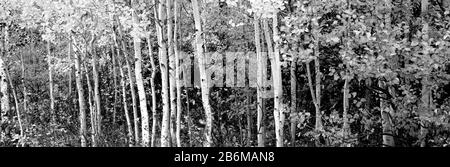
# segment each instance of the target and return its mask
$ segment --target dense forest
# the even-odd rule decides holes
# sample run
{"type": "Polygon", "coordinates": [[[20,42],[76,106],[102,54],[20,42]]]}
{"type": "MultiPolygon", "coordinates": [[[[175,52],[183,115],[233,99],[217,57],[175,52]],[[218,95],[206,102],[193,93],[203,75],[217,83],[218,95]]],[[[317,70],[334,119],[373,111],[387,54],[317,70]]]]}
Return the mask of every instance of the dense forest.
{"type": "Polygon", "coordinates": [[[450,140],[450,0],[53,0],[0,0],[0,92],[1,127],[0,146],[7,147],[281,147],[447,147],[450,140]]]}

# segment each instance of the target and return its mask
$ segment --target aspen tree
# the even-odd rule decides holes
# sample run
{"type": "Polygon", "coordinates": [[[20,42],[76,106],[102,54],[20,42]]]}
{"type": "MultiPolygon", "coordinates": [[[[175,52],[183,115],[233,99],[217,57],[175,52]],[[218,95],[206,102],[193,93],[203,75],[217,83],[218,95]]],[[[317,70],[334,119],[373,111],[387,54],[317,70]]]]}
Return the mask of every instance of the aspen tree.
{"type": "MultiPolygon", "coordinates": [[[[140,109],[141,115],[141,125],[142,141],[141,145],[144,147],[149,147],[150,145],[149,119],[148,115],[147,102],[144,85],[143,81],[142,70],[142,62],[141,39],[139,35],[140,34],[134,34],[133,38],[134,46],[135,69],[136,83],[138,89],[140,109]]],[[[133,26],[135,33],[139,32],[138,28],[139,22],[137,14],[138,3],[137,0],[133,0],[132,2],[133,10],[132,12],[133,26]]]]}
{"type": "Polygon", "coordinates": [[[209,99],[209,91],[207,75],[206,70],[206,59],[204,53],[204,45],[203,32],[201,20],[200,9],[200,5],[198,0],[191,0],[193,9],[196,34],[195,42],[196,44],[195,51],[196,49],[196,56],[198,60],[200,74],[201,94],[202,98],[203,108],[205,110],[206,122],[205,132],[206,142],[204,145],[206,147],[211,147],[213,143],[212,138],[212,113],[210,104],[209,99]]]}

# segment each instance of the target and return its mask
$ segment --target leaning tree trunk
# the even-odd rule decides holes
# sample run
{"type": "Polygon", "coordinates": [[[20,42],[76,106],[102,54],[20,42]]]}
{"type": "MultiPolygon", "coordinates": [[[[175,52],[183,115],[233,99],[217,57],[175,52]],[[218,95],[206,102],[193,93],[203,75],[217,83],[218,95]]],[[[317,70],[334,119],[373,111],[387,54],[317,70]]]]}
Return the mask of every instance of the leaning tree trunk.
{"type": "Polygon", "coordinates": [[[19,107],[19,102],[17,96],[17,92],[16,94],[15,88],[12,82],[11,77],[8,70],[4,70],[6,71],[8,82],[9,80],[10,87],[12,91],[15,105],[16,115],[17,116],[20,130],[20,138],[18,144],[17,142],[17,146],[21,145],[23,141],[24,137],[24,132],[22,122],[21,113],[19,107]]]}
{"type": "Polygon", "coordinates": [[[263,59],[261,48],[261,39],[260,34],[261,36],[260,27],[260,19],[255,17],[254,21],[255,37],[255,42],[257,58],[258,65],[257,70],[257,133],[258,147],[264,147],[265,145],[265,136],[264,115],[264,107],[263,100],[262,96],[264,89],[263,71],[266,70],[263,62],[267,60],[263,59]]]}
{"type": "Polygon", "coordinates": [[[132,147],[134,145],[133,140],[133,133],[131,121],[129,114],[128,107],[127,99],[126,94],[126,76],[123,69],[123,66],[120,66],[119,69],[121,77],[121,82],[120,82],[122,89],[122,96],[124,112],[126,120],[127,127],[128,133],[127,132],[129,148],[130,147],[132,147]]]}
{"type": "Polygon", "coordinates": [[[113,109],[112,118],[113,116],[112,124],[115,125],[116,125],[116,117],[117,109],[118,97],[117,74],[117,64],[115,52],[113,46],[111,45],[112,63],[113,82],[114,88],[114,98],[113,109]]]}
{"type": "MultiPolygon", "coordinates": [[[[135,62],[135,72],[137,88],[138,88],[139,98],[141,117],[142,143],[140,144],[144,147],[149,147],[150,145],[149,119],[148,115],[147,102],[143,80],[142,71],[142,64],[141,43],[141,39],[139,36],[135,35],[133,37],[134,44],[135,62]]],[[[133,26],[135,30],[137,30],[139,23],[139,21],[137,15],[137,4],[136,0],[132,0],[133,6],[133,10],[132,17],[134,25],[133,26]]]]}
{"type": "Polygon", "coordinates": [[[55,101],[53,91],[53,82],[52,67],[52,63],[51,46],[50,46],[51,44],[49,40],[47,43],[47,52],[48,54],[47,59],[48,67],[49,85],[49,89],[50,101],[50,105],[51,121],[54,123],[56,123],[55,103],[55,101]]]}
{"type": "MultiPolygon", "coordinates": [[[[86,107],[84,96],[82,81],[81,60],[80,56],[77,54],[75,54],[75,66],[76,74],[75,72],[76,83],[78,95],[78,99],[80,114],[79,118],[80,120],[80,133],[81,145],[82,147],[86,147],[86,107]]],[[[70,48],[72,44],[70,41],[69,45],[70,48]]]]}
{"type": "Polygon", "coordinates": [[[206,59],[204,56],[204,46],[202,37],[203,33],[201,19],[200,10],[200,6],[198,0],[191,0],[193,9],[195,26],[196,32],[196,36],[195,40],[196,46],[196,55],[198,60],[200,75],[201,93],[203,105],[203,107],[205,111],[206,121],[205,134],[206,140],[205,147],[211,147],[213,143],[212,138],[212,113],[210,104],[209,99],[209,91],[208,82],[205,64],[206,63],[206,59]]]}
{"type": "Polygon", "coordinates": [[[124,36],[121,29],[119,27],[119,33],[122,40],[121,41],[122,47],[122,51],[124,55],[124,59],[126,64],[126,69],[127,67],[129,81],[132,99],[133,114],[134,120],[134,124],[135,140],[135,144],[138,145],[139,145],[140,141],[139,134],[139,119],[137,113],[137,105],[136,94],[134,86],[135,83],[133,79],[132,73],[132,69],[131,65],[129,61],[129,56],[127,50],[126,44],[124,38],[124,36]]]}
{"type": "Polygon", "coordinates": [[[282,147],[283,145],[283,140],[281,134],[280,119],[281,103],[282,90],[281,83],[281,71],[279,71],[279,54],[275,53],[273,45],[273,41],[276,41],[270,38],[269,25],[267,19],[263,20],[264,34],[266,39],[267,47],[268,45],[269,56],[271,60],[272,76],[274,84],[273,86],[274,94],[274,110],[273,114],[274,114],[275,129],[276,139],[276,143],[277,147],[282,147]]]}

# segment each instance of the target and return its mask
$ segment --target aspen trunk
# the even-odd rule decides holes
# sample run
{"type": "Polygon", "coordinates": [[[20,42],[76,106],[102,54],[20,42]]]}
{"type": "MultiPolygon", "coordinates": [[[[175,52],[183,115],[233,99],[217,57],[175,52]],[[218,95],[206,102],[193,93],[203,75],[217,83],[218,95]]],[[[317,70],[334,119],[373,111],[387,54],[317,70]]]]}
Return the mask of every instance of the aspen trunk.
{"type": "Polygon", "coordinates": [[[149,35],[147,39],[148,45],[148,49],[150,60],[152,71],[150,81],[152,101],[152,126],[151,143],[151,147],[155,147],[156,135],[156,131],[157,119],[156,115],[157,110],[156,93],[155,82],[157,70],[156,67],[157,69],[153,55],[153,51],[152,46],[150,42],[151,40],[149,35]]]}
{"type": "Polygon", "coordinates": [[[263,62],[267,60],[263,59],[261,45],[261,39],[260,34],[261,36],[260,27],[260,19],[255,17],[254,21],[255,37],[255,42],[257,58],[258,65],[257,70],[257,133],[258,147],[264,147],[265,145],[265,136],[264,115],[264,108],[262,94],[264,90],[264,84],[263,73],[266,69],[263,62]]]}
{"type": "MultiPolygon", "coordinates": [[[[25,82],[25,79],[26,75],[25,70],[23,54],[21,54],[21,69],[22,75],[21,80],[23,88],[23,113],[26,114],[28,110],[27,103],[27,93],[28,95],[25,82]]],[[[22,146],[25,144],[23,141],[22,146]]],[[[26,136],[21,136],[24,137],[26,136]]]]}
{"type": "Polygon", "coordinates": [[[128,140],[129,147],[132,147],[134,143],[133,142],[133,131],[130,117],[129,115],[128,106],[126,94],[126,76],[124,72],[122,65],[119,69],[121,77],[121,78],[122,96],[124,112],[126,120],[127,127],[128,133],[127,132],[128,140]]]}
{"type": "Polygon", "coordinates": [[[211,147],[213,143],[212,138],[212,113],[210,104],[209,99],[209,91],[208,82],[205,65],[205,61],[203,44],[204,40],[202,38],[203,33],[201,19],[200,10],[200,6],[198,0],[191,0],[193,9],[195,26],[196,32],[196,55],[198,59],[198,61],[200,72],[201,93],[202,97],[203,107],[205,111],[206,121],[205,134],[206,140],[205,147],[211,147]]]}
{"type": "Polygon", "coordinates": [[[113,109],[113,113],[112,115],[113,119],[112,121],[113,125],[116,125],[116,120],[117,106],[117,102],[119,97],[118,97],[117,74],[117,70],[116,57],[114,49],[112,45],[111,45],[112,63],[113,82],[114,88],[114,98],[113,109]]]}
{"type": "MultiPolygon", "coordinates": [[[[141,117],[142,143],[140,144],[144,147],[149,147],[150,145],[149,119],[148,115],[147,102],[143,80],[142,71],[142,63],[141,42],[141,38],[136,35],[133,38],[134,42],[135,64],[135,72],[137,88],[138,88],[139,98],[141,117]]],[[[136,0],[132,1],[134,7],[133,12],[133,17],[132,15],[135,30],[136,30],[139,23],[138,16],[137,18],[136,0]]]]}
{"type": "Polygon", "coordinates": [[[92,69],[94,86],[93,89],[94,91],[93,98],[95,102],[95,111],[94,113],[95,115],[96,131],[97,143],[99,138],[101,134],[101,104],[99,79],[98,68],[97,55],[95,51],[95,47],[93,42],[91,43],[92,63],[92,69]]]}
{"type": "Polygon", "coordinates": [[[176,82],[175,65],[174,46],[174,42],[173,44],[174,39],[173,20],[173,14],[172,10],[173,0],[167,0],[166,2],[167,16],[167,37],[168,45],[169,67],[169,76],[170,108],[171,112],[170,113],[170,132],[171,146],[175,146],[176,144],[176,136],[175,132],[176,124],[176,114],[177,110],[176,99],[176,82]]]}
{"type": "Polygon", "coordinates": [[[52,66],[52,61],[51,50],[50,45],[51,45],[49,41],[47,43],[47,49],[48,57],[47,55],[48,70],[49,82],[49,86],[50,104],[50,112],[52,116],[51,117],[51,121],[54,123],[56,123],[56,119],[55,106],[53,90],[53,83],[52,66]]]}
{"type": "Polygon", "coordinates": [[[347,139],[349,134],[350,134],[350,129],[348,117],[349,101],[349,85],[350,79],[347,77],[349,76],[345,76],[344,82],[343,97],[343,133],[344,139],[347,139]]]}
{"type": "Polygon", "coordinates": [[[170,137],[170,115],[169,84],[169,68],[168,64],[167,45],[165,41],[164,30],[163,23],[166,18],[165,13],[165,5],[164,0],[160,1],[154,0],[155,4],[158,4],[158,11],[154,14],[158,16],[156,20],[158,38],[159,52],[159,60],[161,73],[161,77],[162,85],[161,83],[162,90],[161,94],[162,98],[163,114],[162,120],[161,135],[161,147],[169,147],[171,142],[170,137]]]}
{"type": "Polygon", "coordinates": [[[290,122],[291,120],[291,126],[290,124],[291,130],[290,128],[291,136],[291,146],[294,147],[295,147],[295,140],[296,132],[297,120],[295,116],[297,113],[297,79],[296,72],[297,64],[297,60],[295,57],[291,63],[290,75],[291,79],[291,114],[290,112],[291,117],[290,122]]]}
{"type": "MultiPolygon", "coordinates": [[[[83,90],[82,79],[82,74],[81,67],[80,56],[77,54],[75,54],[75,64],[76,76],[75,74],[77,90],[78,95],[78,99],[80,114],[79,119],[80,117],[80,133],[81,145],[82,147],[86,147],[86,114],[84,94],[83,90]]],[[[70,42],[69,47],[71,47],[72,43],[70,42]]]]}
{"type": "Polygon", "coordinates": [[[15,88],[12,82],[11,77],[8,70],[5,70],[7,75],[7,78],[9,82],[10,87],[12,91],[15,105],[16,115],[17,116],[20,130],[20,138],[18,143],[17,144],[18,146],[22,144],[24,137],[24,131],[22,123],[21,113],[19,107],[19,102],[17,96],[17,92],[16,94],[15,88]]]}
{"type": "MultiPolygon", "coordinates": [[[[251,103],[251,93],[249,78],[251,76],[247,76],[246,78],[245,85],[246,83],[246,88],[248,92],[246,93],[247,97],[247,107],[246,111],[247,121],[247,146],[250,148],[253,140],[252,133],[253,118],[252,120],[251,107],[250,109],[251,103]]],[[[245,64],[246,68],[244,73],[249,74],[249,54],[246,54],[245,64]]]]}
{"type": "Polygon", "coordinates": [[[98,136],[97,131],[97,116],[94,102],[93,102],[94,97],[93,97],[94,95],[90,77],[88,68],[89,69],[85,62],[84,61],[84,66],[85,72],[88,88],[88,102],[90,111],[91,129],[91,133],[92,147],[97,147],[97,140],[98,136]]]}
{"type": "MultiPolygon", "coordinates": [[[[392,117],[391,119],[392,113],[392,107],[386,104],[383,100],[384,99],[386,99],[386,95],[382,95],[383,98],[380,100],[380,104],[382,123],[382,128],[383,136],[382,134],[383,143],[383,147],[394,147],[395,145],[395,141],[393,135],[394,135],[392,117]]],[[[388,32],[391,31],[391,17],[389,16],[385,22],[386,22],[386,26],[388,30],[388,32]]],[[[388,7],[388,15],[392,10],[391,5],[392,7],[391,0],[385,0],[385,2],[388,7]]],[[[382,81],[378,81],[379,87],[383,89],[387,88],[388,86],[382,81]]],[[[387,57],[391,54],[389,50],[386,54],[387,57]]],[[[389,34],[387,38],[389,40],[392,38],[389,34]]]]}
{"type": "Polygon", "coordinates": [[[132,99],[133,115],[134,120],[135,144],[138,145],[140,144],[139,129],[139,119],[137,113],[137,103],[136,94],[134,86],[135,83],[133,77],[132,72],[132,68],[129,61],[129,56],[127,51],[126,44],[123,37],[124,37],[121,29],[119,27],[119,33],[122,38],[121,42],[122,46],[122,51],[124,55],[124,59],[126,64],[127,72],[129,80],[130,87],[132,99]]]}
{"type": "MultiPolygon", "coordinates": [[[[136,138],[138,138],[138,132],[136,127],[134,129],[134,136],[133,133],[133,126],[131,123],[131,119],[129,115],[128,108],[128,104],[126,100],[126,76],[123,70],[123,60],[119,59],[120,69],[119,67],[121,77],[122,95],[123,101],[123,105],[126,118],[128,129],[129,146],[137,145],[138,142],[136,138]]],[[[113,39],[116,50],[117,56],[120,57],[120,49],[116,33],[117,32],[113,30],[113,39]]],[[[135,99],[132,98],[133,105],[133,113],[137,113],[138,112],[134,112],[136,110],[135,99]]],[[[124,55],[127,54],[125,48],[127,47],[123,46],[122,46],[124,55]]],[[[133,95],[133,91],[131,90],[131,94],[133,95]]],[[[132,87],[133,86],[130,86],[130,90],[132,87]]],[[[136,123],[135,121],[135,127],[136,125],[137,127],[136,123]]],[[[124,45],[124,42],[121,44],[124,45]]],[[[122,59],[124,59],[125,55],[122,59]]],[[[116,27],[119,28],[121,27],[116,27]]]]}
{"type": "Polygon", "coordinates": [[[174,31],[175,33],[174,38],[175,58],[175,69],[176,89],[176,104],[177,108],[176,115],[176,139],[177,147],[181,147],[181,116],[182,112],[181,97],[181,84],[180,63],[180,59],[178,41],[178,34],[180,34],[180,23],[179,19],[181,16],[181,6],[178,1],[174,0],[174,5],[175,15],[174,13],[175,19],[175,26],[174,31]]]}
{"type": "MultiPolygon", "coordinates": [[[[433,104],[432,96],[432,92],[431,88],[432,84],[430,83],[431,77],[427,76],[424,76],[421,81],[422,86],[421,91],[421,106],[422,112],[420,116],[423,117],[427,117],[431,116],[432,108],[433,104]]],[[[422,31],[424,34],[428,34],[429,30],[429,26],[428,22],[425,17],[428,11],[428,7],[429,3],[428,0],[421,0],[421,14],[425,21],[425,22],[423,26],[422,31]]],[[[428,130],[426,126],[426,122],[425,120],[421,120],[420,133],[420,138],[421,142],[419,146],[424,147],[427,145],[427,141],[426,137],[428,133],[428,130]]],[[[431,59],[431,55],[424,55],[426,56],[431,59]]]]}
{"type": "MultiPolygon", "coordinates": [[[[278,114],[278,127],[275,128],[278,129],[279,136],[277,142],[277,147],[283,147],[284,141],[284,132],[285,112],[284,114],[285,109],[282,100],[283,96],[282,81],[282,75],[280,51],[280,46],[281,38],[279,34],[278,19],[278,13],[274,13],[273,18],[273,30],[274,52],[274,58],[275,72],[273,68],[272,70],[274,78],[274,114],[278,114]]],[[[277,115],[275,115],[276,119],[277,115]]]]}
{"type": "Polygon", "coordinates": [[[4,44],[4,48],[3,52],[5,53],[0,58],[0,85],[1,99],[0,104],[1,102],[1,125],[9,119],[7,115],[9,111],[10,108],[9,103],[8,89],[7,82],[6,64],[5,59],[8,57],[9,53],[9,37],[8,26],[6,26],[4,30],[4,35],[5,39],[4,44]]]}
{"type": "Polygon", "coordinates": [[[273,88],[274,90],[274,112],[273,110],[275,125],[276,143],[277,147],[282,147],[283,145],[282,131],[280,126],[281,126],[280,118],[281,104],[282,89],[281,84],[281,72],[279,66],[279,53],[277,54],[273,47],[273,40],[274,41],[276,36],[274,34],[274,40],[270,39],[269,25],[267,20],[266,18],[263,22],[264,26],[264,31],[269,53],[269,56],[271,60],[272,74],[272,76],[274,84],[273,88]]]}

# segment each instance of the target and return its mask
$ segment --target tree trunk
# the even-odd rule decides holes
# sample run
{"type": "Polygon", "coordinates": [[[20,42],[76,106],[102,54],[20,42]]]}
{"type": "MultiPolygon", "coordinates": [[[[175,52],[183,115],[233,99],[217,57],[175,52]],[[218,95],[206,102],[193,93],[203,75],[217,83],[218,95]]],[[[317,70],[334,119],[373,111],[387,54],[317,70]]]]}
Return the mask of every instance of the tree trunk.
{"type": "Polygon", "coordinates": [[[153,51],[152,46],[150,42],[151,41],[150,36],[149,34],[147,40],[147,41],[150,60],[152,71],[150,81],[152,101],[152,126],[151,143],[151,147],[155,147],[156,135],[157,116],[156,114],[157,110],[156,93],[155,82],[157,70],[156,67],[157,69],[153,55],[153,51]]]}
{"type": "MultiPolygon", "coordinates": [[[[138,90],[141,115],[142,140],[141,146],[145,147],[149,147],[150,145],[149,119],[148,115],[147,102],[143,80],[142,71],[142,64],[141,43],[141,38],[136,35],[133,37],[134,41],[135,65],[135,70],[136,82],[138,90]]],[[[133,17],[132,15],[135,30],[137,30],[137,25],[138,27],[139,21],[137,15],[137,4],[136,0],[134,0],[133,2],[132,0],[133,6],[133,17]]]]}
{"type": "Polygon", "coordinates": [[[95,105],[93,101],[94,97],[93,97],[94,95],[90,77],[89,74],[88,65],[87,67],[86,62],[83,62],[84,66],[85,72],[88,88],[88,102],[90,111],[91,129],[91,133],[92,147],[97,147],[97,141],[98,137],[97,128],[97,117],[95,105]]]}
{"type": "MultiPolygon", "coordinates": [[[[25,82],[25,77],[26,77],[24,61],[23,54],[21,54],[21,67],[22,75],[21,80],[23,88],[23,113],[26,114],[28,110],[27,103],[27,93],[28,95],[25,82]]],[[[22,146],[25,144],[23,141],[22,146]]],[[[31,49],[30,50],[31,52],[31,49]]]]}
{"type": "Polygon", "coordinates": [[[24,137],[24,132],[22,122],[21,113],[19,107],[19,102],[17,96],[17,92],[16,94],[15,88],[12,82],[11,77],[8,70],[5,70],[10,86],[10,87],[12,91],[15,105],[16,115],[17,116],[20,130],[20,138],[18,144],[17,142],[17,146],[22,145],[22,144],[24,137]]]}
{"type": "Polygon", "coordinates": [[[95,50],[94,42],[92,40],[91,44],[92,64],[92,69],[94,85],[93,90],[94,88],[94,94],[93,98],[95,102],[95,112],[94,112],[96,120],[95,119],[96,127],[96,131],[97,143],[99,138],[101,134],[101,119],[102,121],[101,114],[101,107],[100,88],[100,84],[99,80],[98,67],[97,54],[95,50]]]}
{"type": "Polygon", "coordinates": [[[255,42],[257,58],[258,65],[257,78],[257,129],[257,133],[258,147],[264,147],[265,145],[265,136],[264,115],[264,108],[262,95],[265,88],[264,86],[263,71],[266,70],[266,69],[263,62],[267,60],[263,59],[261,45],[261,39],[260,34],[261,36],[260,27],[260,19],[255,17],[254,21],[255,37],[255,42]]]}
{"type": "Polygon", "coordinates": [[[1,103],[1,125],[8,121],[8,113],[10,108],[9,103],[8,89],[7,82],[6,64],[5,59],[8,57],[9,53],[9,37],[8,26],[6,26],[4,30],[4,37],[5,37],[3,54],[0,58],[0,85],[1,99],[0,103],[1,103]]]}
{"type": "MultiPolygon", "coordinates": [[[[114,98],[113,109],[112,118],[113,116],[112,124],[115,125],[116,125],[116,120],[117,106],[117,102],[119,97],[118,97],[117,74],[117,68],[115,51],[113,46],[111,45],[112,63],[113,82],[114,88],[114,98]]],[[[119,53],[116,54],[119,55],[119,53]]]]}
{"type": "Polygon", "coordinates": [[[173,23],[173,14],[172,10],[173,0],[166,0],[167,18],[167,36],[168,46],[169,68],[169,76],[170,108],[170,132],[171,146],[175,146],[176,144],[175,128],[176,128],[176,115],[177,110],[176,101],[176,86],[175,61],[173,40],[174,36],[173,23]]]}
{"type": "MultiPolygon", "coordinates": [[[[392,111],[392,107],[386,104],[383,100],[386,99],[386,95],[381,95],[382,97],[380,101],[380,105],[382,122],[382,128],[383,136],[382,134],[383,142],[383,147],[394,147],[395,145],[394,136],[393,138],[394,131],[392,119],[391,115],[392,111]]],[[[391,29],[391,18],[392,17],[388,16],[385,22],[386,22],[386,27],[390,33],[391,29]]],[[[388,7],[388,15],[390,15],[392,8],[391,0],[385,0],[385,2],[388,7]]],[[[386,83],[382,81],[378,81],[379,87],[383,89],[387,87],[386,83]]],[[[386,57],[390,57],[389,56],[391,53],[390,52],[388,47],[388,52],[386,53],[386,57]]],[[[387,38],[389,40],[392,38],[390,34],[387,38]]]]}
{"type": "Polygon", "coordinates": [[[296,72],[297,64],[297,60],[295,57],[291,63],[290,75],[291,79],[291,114],[290,112],[291,120],[290,118],[291,123],[290,128],[291,126],[291,146],[294,147],[295,147],[295,141],[296,133],[297,121],[296,117],[297,113],[297,77],[296,72]]]}
{"type": "Polygon", "coordinates": [[[168,64],[167,45],[165,41],[163,23],[166,18],[165,13],[165,5],[164,0],[160,2],[155,0],[155,7],[158,3],[158,11],[155,10],[155,15],[157,15],[157,19],[155,20],[156,24],[158,37],[159,53],[159,59],[161,74],[161,79],[162,85],[161,83],[162,90],[161,94],[162,98],[163,114],[162,118],[161,139],[161,147],[169,147],[171,142],[170,137],[170,115],[169,84],[169,69],[168,64]]]}
{"type": "MultiPolygon", "coordinates": [[[[421,81],[422,86],[421,91],[421,108],[422,112],[420,116],[421,117],[426,117],[424,118],[431,116],[433,103],[431,86],[432,86],[430,74],[427,74],[427,76],[424,76],[421,81]]],[[[422,33],[427,34],[428,34],[429,30],[429,26],[428,22],[425,17],[428,11],[428,7],[429,3],[428,0],[421,0],[421,14],[425,21],[422,29],[422,33]]],[[[421,120],[420,133],[420,139],[421,141],[420,146],[422,147],[426,147],[427,143],[427,141],[426,137],[428,133],[428,130],[426,126],[426,122],[425,120],[421,120]]],[[[429,55],[423,55],[425,56],[429,56],[426,58],[431,58],[431,56],[429,55]]],[[[429,39],[425,39],[423,40],[427,40],[429,39]]]]}
{"type": "Polygon", "coordinates": [[[344,139],[347,139],[349,134],[350,134],[350,129],[348,117],[349,101],[349,84],[350,80],[348,77],[350,76],[345,76],[344,80],[345,80],[343,92],[343,133],[344,139]]]}
{"type": "MultiPolygon", "coordinates": [[[[282,90],[281,79],[281,72],[279,66],[280,65],[279,60],[279,53],[278,53],[274,50],[273,43],[275,40],[275,35],[273,36],[274,38],[273,42],[270,37],[269,26],[267,19],[266,18],[263,22],[264,26],[264,31],[269,53],[269,56],[271,60],[272,74],[273,81],[274,83],[273,87],[274,91],[274,113],[273,111],[275,124],[276,143],[277,147],[283,147],[283,142],[282,131],[280,119],[281,103],[282,90]]],[[[277,25],[274,25],[274,29],[275,27],[277,25]]]]}
{"type": "Polygon", "coordinates": [[[124,55],[124,59],[125,61],[128,74],[129,81],[132,99],[133,112],[134,122],[135,142],[136,146],[140,144],[139,131],[139,119],[137,113],[137,103],[136,94],[134,86],[135,83],[133,77],[132,73],[132,69],[131,65],[129,61],[129,56],[127,51],[126,44],[124,38],[124,36],[121,29],[119,27],[119,33],[122,40],[121,39],[122,47],[122,51],[124,55]]]}
{"type": "MultiPolygon", "coordinates": [[[[86,114],[84,94],[83,90],[82,79],[81,63],[80,56],[77,54],[75,54],[75,62],[76,76],[75,74],[77,90],[78,94],[78,98],[80,114],[80,133],[81,145],[82,147],[86,147],[86,114]]],[[[70,42],[69,47],[71,47],[72,43],[70,42]]]]}
{"type": "Polygon", "coordinates": [[[178,41],[178,34],[181,34],[180,29],[181,31],[179,18],[181,17],[181,4],[179,4],[179,2],[175,0],[174,3],[174,7],[175,15],[174,13],[175,19],[175,24],[174,33],[175,31],[174,39],[175,59],[175,69],[176,89],[176,104],[177,108],[176,115],[176,139],[177,147],[181,147],[181,116],[182,112],[181,97],[181,84],[180,63],[180,59],[178,41]]]}
{"type": "Polygon", "coordinates": [[[55,103],[53,91],[53,83],[52,66],[52,61],[51,50],[50,46],[51,44],[48,40],[47,45],[47,51],[48,55],[47,57],[48,67],[49,83],[49,87],[50,103],[50,107],[51,119],[52,123],[56,123],[56,118],[55,107],[55,103]]]}
{"type": "Polygon", "coordinates": [[[203,44],[204,40],[202,38],[203,33],[201,19],[200,10],[200,6],[198,0],[191,0],[193,9],[195,26],[196,32],[196,54],[198,61],[200,72],[201,93],[202,97],[203,107],[205,111],[206,121],[205,134],[206,140],[205,147],[211,147],[213,143],[212,138],[212,113],[210,104],[209,99],[209,91],[208,82],[205,64],[206,63],[206,59],[204,56],[204,48],[203,44]]]}
{"type": "Polygon", "coordinates": [[[122,66],[120,66],[119,71],[120,71],[121,79],[122,95],[124,112],[126,120],[127,127],[128,133],[127,132],[128,140],[129,147],[132,147],[134,143],[133,142],[133,133],[131,121],[129,114],[128,107],[127,99],[126,94],[126,76],[125,74],[122,66]]]}

